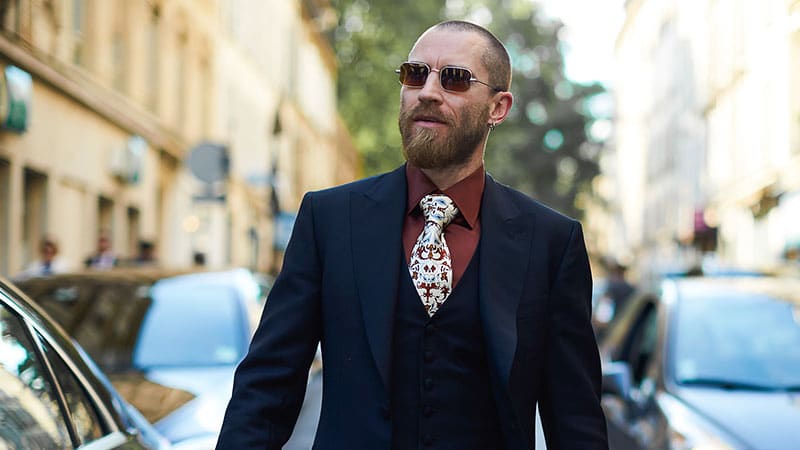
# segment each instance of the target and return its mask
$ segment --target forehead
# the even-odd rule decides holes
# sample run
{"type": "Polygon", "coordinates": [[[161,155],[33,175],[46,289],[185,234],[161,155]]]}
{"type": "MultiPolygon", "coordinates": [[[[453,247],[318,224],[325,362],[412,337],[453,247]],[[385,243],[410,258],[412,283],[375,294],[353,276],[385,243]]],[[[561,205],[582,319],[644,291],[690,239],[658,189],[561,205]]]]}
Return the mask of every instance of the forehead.
{"type": "Polygon", "coordinates": [[[475,71],[480,69],[481,57],[487,49],[487,45],[482,36],[474,32],[444,29],[439,30],[433,29],[422,35],[415,44],[409,55],[409,60],[424,62],[436,68],[446,65],[455,65],[465,67],[475,71]]]}

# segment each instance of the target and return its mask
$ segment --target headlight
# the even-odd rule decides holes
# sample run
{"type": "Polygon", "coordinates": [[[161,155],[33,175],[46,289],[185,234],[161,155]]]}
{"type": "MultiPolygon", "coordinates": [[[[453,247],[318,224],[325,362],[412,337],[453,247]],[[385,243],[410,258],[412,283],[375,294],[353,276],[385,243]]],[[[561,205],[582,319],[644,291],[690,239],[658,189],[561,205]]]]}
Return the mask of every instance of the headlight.
{"type": "Polygon", "coordinates": [[[668,394],[658,395],[658,402],[664,413],[669,425],[669,450],[734,450],[735,447],[720,436],[721,432],[716,430],[714,426],[702,417],[693,411],[684,404],[668,394]]]}

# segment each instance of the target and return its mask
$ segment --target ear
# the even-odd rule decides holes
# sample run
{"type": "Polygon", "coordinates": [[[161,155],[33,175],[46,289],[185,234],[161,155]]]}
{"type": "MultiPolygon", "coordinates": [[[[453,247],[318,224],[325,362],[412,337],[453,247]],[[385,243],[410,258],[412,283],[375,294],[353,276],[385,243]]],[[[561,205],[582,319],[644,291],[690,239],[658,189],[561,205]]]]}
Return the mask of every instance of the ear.
{"type": "Polygon", "coordinates": [[[513,96],[510,92],[504,91],[495,94],[491,101],[489,116],[490,124],[497,125],[503,122],[509,113],[513,103],[513,96]]]}

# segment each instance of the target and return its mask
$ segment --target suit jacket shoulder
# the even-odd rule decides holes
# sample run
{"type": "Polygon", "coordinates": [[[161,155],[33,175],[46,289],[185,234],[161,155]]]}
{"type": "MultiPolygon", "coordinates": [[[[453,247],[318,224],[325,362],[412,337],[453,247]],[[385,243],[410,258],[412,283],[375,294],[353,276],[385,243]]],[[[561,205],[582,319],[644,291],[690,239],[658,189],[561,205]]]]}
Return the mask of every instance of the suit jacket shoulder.
{"type": "Polygon", "coordinates": [[[484,199],[488,197],[502,198],[509,202],[518,213],[522,215],[528,215],[534,217],[537,222],[552,223],[557,228],[564,227],[570,229],[579,223],[577,220],[562,213],[534,199],[529,195],[497,181],[487,173],[487,178],[486,189],[490,191],[485,195],[484,199]]]}
{"type": "Polygon", "coordinates": [[[384,191],[397,189],[399,182],[405,187],[405,167],[404,165],[392,171],[361,179],[337,186],[311,192],[307,194],[319,199],[347,198],[352,193],[362,193],[368,196],[379,196],[384,191]]]}

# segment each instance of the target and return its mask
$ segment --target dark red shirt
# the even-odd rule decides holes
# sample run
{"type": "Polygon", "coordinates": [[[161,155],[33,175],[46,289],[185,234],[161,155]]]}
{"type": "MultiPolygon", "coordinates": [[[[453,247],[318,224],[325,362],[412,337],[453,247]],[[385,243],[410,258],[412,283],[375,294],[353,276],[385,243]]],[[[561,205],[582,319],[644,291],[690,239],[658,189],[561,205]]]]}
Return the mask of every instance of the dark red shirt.
{"type": "Polygon", "coordinates": [[[456,218],[445,228],[445,237],[451,256],[453,271],[453,288],[457,284],[474,254],[480,237],[480,226],[479,215],[485,180],[485,174],[483,165],[464,179],[444,191],[439,190],[431,180],[418,167],[406,164],[406,175],[408,187],[407,194],[407,207],[403,230],[403,240],[406,259],[407,264],[417,239],[424,226],[424,216],[418,204],[424,196],[433,193],[443,193],[451,198],[460,212],[456,218]]]}

